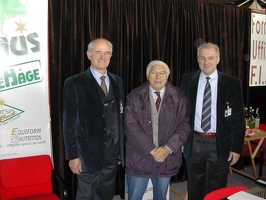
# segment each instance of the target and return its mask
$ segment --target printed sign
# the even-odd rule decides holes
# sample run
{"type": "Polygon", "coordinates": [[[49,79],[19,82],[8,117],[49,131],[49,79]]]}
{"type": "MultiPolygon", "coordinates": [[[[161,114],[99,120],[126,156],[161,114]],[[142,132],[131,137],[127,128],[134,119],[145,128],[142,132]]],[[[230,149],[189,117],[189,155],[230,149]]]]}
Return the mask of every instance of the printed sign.
{"type": "Polygon", "coordinates": [[[0,159],[20,157],[43,154],[51,155],[51,140],[50,117],[49,101],[48,82],[48,29],[48,0],[3,0],[0,5],[0,99],[0,159]]]}
{"type": "Polygon", "coordinates": [[[266,86],[266,25],[265,27],[266,21],[266,16],[265,14],[257,13],[251,13],[251,31],[250,60],[250,71],[249,82],[249,86],[266,86]]]}

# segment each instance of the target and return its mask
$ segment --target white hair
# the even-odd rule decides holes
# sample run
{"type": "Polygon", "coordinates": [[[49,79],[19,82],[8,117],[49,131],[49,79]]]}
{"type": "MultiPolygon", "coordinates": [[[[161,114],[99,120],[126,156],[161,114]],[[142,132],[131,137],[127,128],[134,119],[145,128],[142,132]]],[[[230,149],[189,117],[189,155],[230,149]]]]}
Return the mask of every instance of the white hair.
{"type": "Polygon", "coordinates": [[[165,67],[167,73],[170,74],[170,70],[168,66],[165,62],[158,60],[154,60],[150,62],[147,66],[146,70],[146,74],[148,75],[152,67],[156,65],[160,65],[165,67]]]}
{"type": "Polygon", "coordinates": [[[99,38],[92,40],[88,45],[88,51],[91,52],[93,51],[95,42],[100,41],[105,41],[109,44],[111,51],[112,54],[113,50],[113,46],[111,42],[103,38],[99,38]]]}

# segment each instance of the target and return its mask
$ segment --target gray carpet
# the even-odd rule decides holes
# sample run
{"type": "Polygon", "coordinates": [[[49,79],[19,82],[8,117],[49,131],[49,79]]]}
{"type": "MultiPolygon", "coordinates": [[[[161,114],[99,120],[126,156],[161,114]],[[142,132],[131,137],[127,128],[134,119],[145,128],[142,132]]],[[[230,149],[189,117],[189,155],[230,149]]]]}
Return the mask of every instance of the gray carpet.
{"type": "MultiPolygon", "coordinates": [[[[228,179],[228,186],[238,185],[242,185],[251,188],[256,186],[254,180],[252,180],[236,173],[230,174],[229,172],[228,179]]],[[[187,182],[185,181],[183,182],[176,182],[171,184],[171,188],[178,192],[179,193],[184,195],[186,192],[187,185],[186,187],[187,182]]],[[[182,198],[177,195],[173,192],[170,192],[170,199],[168,200],[182,200],[182,198]]],[[[248,167],[243,169],[245,171],[252,174],[252,170],[251,167],[248,167]]],[[[262,175],[265,176],[266,176],[266,166],[264,166],[262,175]]],[[[119,196],[115,196],[113,200],[120,200],[120,198],[119,196]]],[[[258,168],[257,166],[257,170],[258,172],[258,168]]]]}
{"type": "MultiPolygon", "coordinates": [[[[240,185],[245,186],[249,188],[255,187],[256,186],[255,181],[245,177],[236,173],[230,174],[229,172],[228,177],[228,186],[240,185]]],[[[185,181],[186,182],[182,182],[171,184],[171,187],[175,190],[181,193],[181,194],[185,194],[187,186],[186,187],[187,182],[185,181]]],[[[170,194],[170,199],[168,200],[181,200],[183,199],[173,193],[172,191],[170,194]]],[[[248,173],[253,174],[251,167],[247,167],[249,168],[242,169],[248,173]]],[[[264,166],[262,175],[266,176],[266,166],[264,166]]],[[[257,173],[258,171],[258,166],[257,168],[257,173]]]]}

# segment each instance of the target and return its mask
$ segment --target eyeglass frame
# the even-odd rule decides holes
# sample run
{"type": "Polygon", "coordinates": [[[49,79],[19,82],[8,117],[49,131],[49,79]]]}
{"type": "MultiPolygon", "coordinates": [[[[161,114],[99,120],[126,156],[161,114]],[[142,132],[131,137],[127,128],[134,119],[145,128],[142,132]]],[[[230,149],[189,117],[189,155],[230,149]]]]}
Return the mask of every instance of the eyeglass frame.
{"type": "Polygon", "coordinates": [[[170,73],[169,72],[163,71],[158,72],[153,70],[150,70],[149,73],[149,75],[156,76],[166,76],[170,73]]]}

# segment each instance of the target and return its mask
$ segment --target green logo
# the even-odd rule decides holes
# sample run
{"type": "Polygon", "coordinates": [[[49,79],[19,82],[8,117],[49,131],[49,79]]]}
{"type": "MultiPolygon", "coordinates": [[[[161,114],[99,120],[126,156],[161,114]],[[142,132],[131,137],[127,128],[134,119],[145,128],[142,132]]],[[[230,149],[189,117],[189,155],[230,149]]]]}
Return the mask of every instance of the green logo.
{"type": "Polygon", "coordinates": [[[0,123],[4,123],[3,124],[7,123],[8,120],[12,120],[16,117],[17,117],[22,113],[25,111],[19,109],[6,104],[5,101],[6,100],[0,99],[0,123]]]}
{"type": "Polygon", "coordinates": [[[26,3],[28,2],[25,0],[0,0],[0,28],[1,34],[3,34],[2,32],[3,20],[5,19],[14,17],[20,15],[25,15],[27,12],[26,3]]]}

